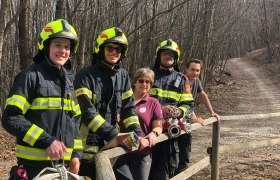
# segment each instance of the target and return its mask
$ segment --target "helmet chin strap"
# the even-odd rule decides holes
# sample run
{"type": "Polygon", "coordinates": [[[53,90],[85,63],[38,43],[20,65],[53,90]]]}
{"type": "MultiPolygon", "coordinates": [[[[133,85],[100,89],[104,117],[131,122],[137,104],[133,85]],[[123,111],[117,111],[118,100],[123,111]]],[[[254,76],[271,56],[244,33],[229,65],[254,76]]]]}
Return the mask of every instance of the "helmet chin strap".
{"type": "Polygon", "coordinates": [[[161,66],[164,68],[169,68],[167,69],[172,68],[173,68],[175,64],[175,61],[172,65],[166,66],[168,65],[163,65],[161,62],[160,65],[161,66]]]}

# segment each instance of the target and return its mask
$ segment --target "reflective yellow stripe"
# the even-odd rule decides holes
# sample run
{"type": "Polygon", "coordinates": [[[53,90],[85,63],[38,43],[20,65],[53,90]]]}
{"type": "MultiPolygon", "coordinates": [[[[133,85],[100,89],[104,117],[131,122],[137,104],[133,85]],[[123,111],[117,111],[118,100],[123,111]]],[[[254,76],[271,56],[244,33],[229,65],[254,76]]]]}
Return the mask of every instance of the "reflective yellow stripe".
{"type": "Polygon", "coordinates": [[[74,117],[79,116],[77,115],[81,115],[81,112],[79,104],[77,104],[74,106],[74,110],[75,114],[74,117]]]}
{"type": "Polygon", "coordinates": [[[90,129],[94,132],[96,132],[100,126],[104,123],[105,123],[105,119],[104,119],[99,115],[98,115],[89,123],[88,128],[90,129]]]}
{"type": "Polygon", "coordinates": [[[191,93],[186,94],[185,92],[185,94],[181,94],[181,96],[179,102],[192,101],[193,99],[193,97],[191,93]]]}
{"type": "Polygon", "coordinates": [[[131,125],[136,124],[141,125],[139,123],[138,116],[131,116],[131,117],[124,119],[123,122],[125,126],[125,128],[127,128],[131,125]]]}
{"type": "Polygon", "coordinates": [[[94,155],[96,154],[88,153],[83,153],[81,159],[83,159],[89,161],[93,161],[94,159],[94,155]]]}
{"type": "Polygon", "coordinates": [[[184,118],[187,114],[188,110],[184,107],[180,106],[182,107],[177,107],[183,111],[183,116],[184,118]]]}
{"type": "Polygon", "coordinates": [[[64,108],[62,109],[69,110],[72,111],[70,110],[74,111],[75,105],[75,101],[71,98],[69,99],[64,99],[64,108]]]}
{"type": "MultiPolygon", "coordinates": [[[[35,98],[32,103],[30,107],[30,109],[36,110],[49,109],[62,109],[62,98],[59,98],[50,97],[46,98],[35,98]]],[[[63,97],[64,102],[64,106],[63,109],[66,110],[70,111],[74,111],[74,106],[75,102],[72,100],[64,99],[63,97]]]]}
{"type": "Polygon", "coordinates": [[[83,150],[82,156],[81,158],[85,160],[92,161],[94,160],[94,157],[97,152],[98,154],[99,148],[98,146],[92,146],[86,145],[84,148],[84,152],[83,150]]]}
{"type": "MultiPolygon", "coordinates": [[[[40,149],[36,148],[27,147],[20,145],[17,144],[16,147],[16,156],[19,158],[30,160],[42,161],[43,160],[51,160],[49,156],[47,155],[45,150],[44,149],[40,149]]],[[[73,150],[72,148],[67,148],[68,153],[64,153],[64,160],[69,160],[71,159],[71,155],[73,150]]]]}
{"type": "Polygon", "coordinates": [[[85,95],[90,99],[92,99],[92,91],[87,88],[80,88],[75,91],[76,97],[80,96],[81,95],[85,95]]]}
{"type": "Polygon", "coordinates": [[[60,98],[35,98],[32,103],[30,109],[62,109],[62,103],[61,105],[62,99],[60,98]]]}
{"type": "Polygon", "coordinates": [[[164,90],[157,88],[152,88],[151,90],[150,88],[149,94],[152,96],[158,96],[163,98],[174,99],[175,101],[179,101],[180,100],[181,94],[178,93],[173,91],[164,90]]]}
{"type": "Polygon", "coordinates": [[[21,108],[22,113],[25,114],[29,108],[30,106],[30,105],[24,96],[18,95],[14,95],[12,96],[6,100],[6,102],[5,109],[7,105],[12,105],[18,107],[20,110],[21,108]]]}
{"type": "Polygon", "coordinates": [[[131,88],[130,90],[129,90],[126,92],[122,94],[122,100],[126,99],[132,96],[133,94],[133,92],[131,88]]]}
{"type": "Polygon", "coordinates": [[[80,127],[80,134],[82,138],[82,142],[85,147],[87,139],[88,132],[89,134],[89,129],[88,128],[83,122],[80,127]]]}
{"type": "Polygon", "coordinates": [[[74,139],[74,149],[83,149],[82,140],[80,139],[74,139]]]}
{"type": "Polygon", "coordinates": [[[97,153],[99,150],[99,146],[94,146],[86,145],[84,148],[83,152],[86,153],[97,153]]]}
{"type": "Polygon", "coordinates": [[[24,137],[23,140],[25,142],[32,146],[34,145],[34,144],[42,133],[43,133],[44,130],[34,124],[33,124],[27,132],[24,137]]]}

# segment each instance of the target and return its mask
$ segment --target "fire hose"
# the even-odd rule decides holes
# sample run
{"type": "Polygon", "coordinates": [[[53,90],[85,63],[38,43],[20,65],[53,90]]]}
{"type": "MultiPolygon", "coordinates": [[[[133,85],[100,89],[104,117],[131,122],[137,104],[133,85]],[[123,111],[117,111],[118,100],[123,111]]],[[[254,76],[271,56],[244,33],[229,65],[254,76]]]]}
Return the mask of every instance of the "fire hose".
{"type": "Polygon", "coordinates": [[[186,117],[180,118],[179,119],[180,111],[178,108],[171,112],[171,115],[173,115],[169,118],[165,118],[163,125],[163,130],[166,131],[167,131],[169,137],[171,138],[175,138],[180,136],[182,130],[186,131],[186,133],[191,133],[191,122],[190,124],[191,115],[189,112],[186,117]]]}

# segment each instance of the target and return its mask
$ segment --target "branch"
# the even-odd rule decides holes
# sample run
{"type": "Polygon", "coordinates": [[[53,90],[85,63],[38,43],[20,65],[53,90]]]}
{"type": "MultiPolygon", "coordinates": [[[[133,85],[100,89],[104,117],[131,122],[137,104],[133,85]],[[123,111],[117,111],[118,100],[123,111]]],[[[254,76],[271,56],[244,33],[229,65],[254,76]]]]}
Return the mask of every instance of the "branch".
{"type": "Polygon", "coordinates": [[[190,0],[186,0],[181,3],[177,5],[172,8],[165,11],[159,13],[154,16],[144,23],[138,27],[128,34],[128,36],[132,35],[132,34],[147,24],[152,21],[159,16],[166,13],[170,12],[176,8],[180,6],[190,0]]]}
{"type": "Polygon", "coordinates": [[[5,28],[4,31],[4,38],[5,36],[7,32],[7,31],[11,26],[17,19],[19,15],[24,8],[28,2],[26,0],[22,6],[20,6],[20,7],[12,19],[7,23],[5,28]]]}
{"type": "Polygon", "coordinates": [[[126,18],[135,7],[139,4],[140,0],[137,0],[137,1],[130,9],[122,19],[118,24],[118,27],[120,27],[120,26],[126,18]]]}

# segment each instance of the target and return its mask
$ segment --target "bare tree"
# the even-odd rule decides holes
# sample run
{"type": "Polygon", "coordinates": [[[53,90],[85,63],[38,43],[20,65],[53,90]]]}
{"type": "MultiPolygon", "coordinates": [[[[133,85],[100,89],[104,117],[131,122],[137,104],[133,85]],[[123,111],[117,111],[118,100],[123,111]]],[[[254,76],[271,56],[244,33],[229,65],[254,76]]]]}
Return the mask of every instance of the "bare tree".
{"type": "Polygon", "coordinates": [[[102,30],[114,26],[118,26],[126,33],[129,43],[129,51],[127,59],[123,63],[123,67],[128,70],[130,75],[133,75],[136,69],[145,66],[151,67],[154,63],[156,47],[162,40],[170,38],[177,42],[181,49],[181,58],[185,61],[190,58],[201,58],[204,62],[204,84],[207,80],[215,66],[225,67],[227,58],[241,56],[252,49],[265,48],[270,51],[270,57],[280,65],[280,25],[279,15],[280,0],[248,0],[244,1],[236,0],[147,0],[143,1],[139,0],[66,0],[47,1],[29,0],[1,0],[0,25],[0,101],[2,105],[8,91],[13,78],[20,69],[30,64],[30,56],[37,52],[37,39],[42,28],[49,21],[59,18],[66,18],[77,30],[80,39],[79,44],[78,55],[73,57],[74,61],[74,71],[89,64],[97,36],[102,30]],[[3,36],[10,40],[4,42],[3,36]],[[28,6],[23,4],[28,2],[28,6]]]}
{"type": "Polygon", "coordinates": [[[262,25],[263,29],[264,42],[265,42],[267,48],[269,59],[271,59],[273,55],[272,56],[272,52],[269,38],[270,34],[269,31],[270,29],[267,17],[267,12],[265,0],[262,1],[263,12],[263,16],[264,16],[262,25]]]}
{"type": "Polygon", "coordinates": [[[0,18],[0,23],[1,21],[0,26],[0,70],[1,68],[2,56],[3,50],[4,34],[6,19],[7,12],[9,7],[9,0],[3,0],[1,1],[0,18]]]}
{"type": "Polygon", "coordinates": [[[57,0],[56,11],[55,15],[55,19],[67,19],[67,0],[57,0]]]}
{"type": "Polygon", "coordinates": [[[28,8],[29,4],[29,0],[21,0],[20,2],[20,6],[24,7],[20,14],[19,19],[18,27],[19,33],[19,41],[18,48],[20,59],[20,69],[23,69],[30,65],[31,56],[31,52],[29,50],[29,35],[30,37],[29,28],[29,12],[28,8]]]}
{"type": "Polygon", "coordinates": [[[78,70],[84,67],[85,59],[85,54],[86,36],[88,29],[88,21],[89,7],[89,0],[85,0],[84,7],[82,22],[82,27],[80,33],[79,40],[80,42],[78,54],[77,69],[78,70]]]}
{"type": "Polygon", "coordinates": [[[2,116],[2,112],[1,110],[3,106],[4,101],[2,97],[3,97],[4,87],[3,82],[4,76],[3,78],[2,63],[3,45],[5,35],[4,33],[7,13],[9,6],[9,0],[3,0],[1,1],[0,18],[0,51],[0,93],[0,116],[2,116]]]}

